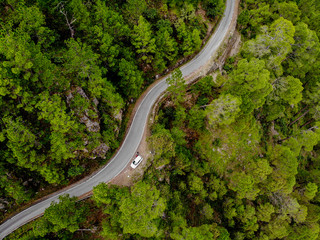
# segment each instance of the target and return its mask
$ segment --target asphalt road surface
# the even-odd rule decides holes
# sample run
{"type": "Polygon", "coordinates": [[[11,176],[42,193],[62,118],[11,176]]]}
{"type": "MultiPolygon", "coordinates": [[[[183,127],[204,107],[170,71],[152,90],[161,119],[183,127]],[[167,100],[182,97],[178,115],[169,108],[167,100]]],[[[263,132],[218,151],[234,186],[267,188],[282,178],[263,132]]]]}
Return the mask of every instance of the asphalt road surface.
{"type": "MultiPolygon", "coordinates": [[[[47,207],[49,207],[52,201],[57,201],[58,197],[63,194],[68,194],[71,196],[80,196],[92,190],[94,186],[95,186],[102,182],[108,182],[120,173],[124,169],[134,156],[142,138],[143,134],[148,118],[149,113],[158,97],[167,89],[166,77],[153,87],[141,102],[133,119],[131,126],[121,147],[117,153],[109,162],[109,163],[98,172],[85,181],[78,184],[70,188],[32,206],[14,216],[3,223],[0,227],[0,240],[15,230],[38,216],[42,215],[47,207]]],[[[180,68],[182,72],[183,76],[187,76],[206,64],[210,58],[216,51],[222,43],[225,36],[231,23],[235,7],[236,0],[227,0],[225,12],[223,17],[218,27],[205,46],[198,55],[180,68]]]]}

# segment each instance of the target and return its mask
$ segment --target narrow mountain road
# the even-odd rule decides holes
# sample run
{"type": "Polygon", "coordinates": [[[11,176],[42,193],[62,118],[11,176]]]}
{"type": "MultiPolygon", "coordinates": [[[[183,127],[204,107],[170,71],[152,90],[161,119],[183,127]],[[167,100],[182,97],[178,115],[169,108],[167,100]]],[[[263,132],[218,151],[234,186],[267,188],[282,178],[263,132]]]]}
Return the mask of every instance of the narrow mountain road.
{"type": "MultiPolygon", "coordinates": [[[[109,162],[109,163],[98,172],[86,180],[79,183],[70,188],[59,192],[19,213],[6,221],[0,226],[0,239],[2,239],[16,229],[37,217],[42,215],[47,207],[49,207],[52,201],[57,201],[59,196],[63,194],[68,194],[71,196],[80,196],[90,192],[93,188],[95,186],[102,182],[109,182],[123,170],[131,160],[136,152],[142,138],[149,114],[158,97],[167,89],[166,78],[168,77],[165,77],[155,85],[146,95],[138,107],[130,127],[120,149],[114,157],[109,162]]],[[[217,50],[223,41],[228,32],[236,7],[237,0],[227,0],[224,15],[220,22],[218,27],[205,46],[194,58],[180,68],[182,72],[183,76],[187,76],[194,72],[206,64],[217,50]]]]}

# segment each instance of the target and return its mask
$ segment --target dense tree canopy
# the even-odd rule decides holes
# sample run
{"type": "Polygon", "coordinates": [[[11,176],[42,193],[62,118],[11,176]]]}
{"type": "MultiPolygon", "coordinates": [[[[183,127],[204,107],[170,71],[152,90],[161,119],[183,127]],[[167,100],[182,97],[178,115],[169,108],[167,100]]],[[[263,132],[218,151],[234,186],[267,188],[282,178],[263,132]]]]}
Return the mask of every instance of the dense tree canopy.
{"type": "MultiPolygon", "coordinates": [[[[34,197],[44,188],[51,184],[56,187],[67,184],[70,179],[89,172],[103,162],[119,145],[127,121],[125,113],[139,96],[144,88],[153,81],[155,74],[160,74],[167,68],[175,65],[178,60],[199,50],[203,39],[207,33],[207,25],[196,11],[203,5],[204,1],[190,1],[185,4],[176,4],[172,1],[147,1],[143,0],[111,1],[94,0],[89,2],[84,0],[54,1],[40,0],[22,1],[1,0],[0,5],[0,105],[1,109],[0,132],[1,137],[0,148],[1,156],[0,187],[3,213],[34,197]]],[[[224,5],[221,1],[213,10],[221,13],[224,5]]]]}
{"type": "MultiPolygon", "coordinates": [[[[92,205],[96,205],[101,212],[102,223],[92,223],[100,229],[92,236],[99,235],[107,239],[260,239],[319,239],[320,233],[320,156],[320,97],[320,72],[319,29],[320,1],[301,1],[241,0],[238,29],[242,34],[243,43],[239,53],[228,60],[224,70],[199,79],[192,87],[186,86],[180,70],[174,71],[168,81],[168,93],[160,104],[148,140],[150,152],[141,176],[134,180],[130,187],[101,184],[94,188],[92,205]]],[[[61,51],[57,54],[41,54],[43,49],[50,49],[58,34],[46,26],[46,19],[39,9],[22,6],[23,12],[14,16],[0,38],[8,45],[0,47],[2,62],[1,71],[1,102],[3,110],[0,135],[2,159],[0,166],[0,189],[17,202],[28,196],[14,176],[5,173],[7,166],[17,166],[38,171],[49,181],[62,181],[65,176],[61,162],[65,161],[74,167],[81,167],[81,159],[72,156],[80,151],[84,152],[82,141],[98,136],[88,132],[78,119],[84,116],[91,119],[102,119],[102,138],[111,141],[106,127],[111,122],[118,122],[113,116],[120,112],[122,102],[137,96],[144,83],[143,78],[151,68],[162,69],[171,61],[198,48],[202,28],[191,28],[199,23],[194,16],[197,4],[202,4],[210,16],[220,15],[222,9],[209,9],[221,5],[223,1],[157,1],[153,4],[143,0],[131,0],[112,6],[113,1],[106,3],[97,1],[103,13],[94,5],[88,6],[76,1],[64,6],[69,20],[79,15],[79,20],[72,23],[76,38],[60,40],[74,58],[69,58],[61,51]],[[102,34],[90,39],[107,42],[102,50],[81,36],[95,20],[81,18],[93,9],[99,13],[98,19],[105,19],[104,23],[96,23],[102,34]],[[48,160],[47,147],[51,150],[63,143],[68,143],[58,151],[51,152],[48,160]],[[164,17],[174,10],[177,15],[176,22],[164,17]],[[33,10],[38,18],[29,18],[17,23],[33,10]],[[65,100],[66,96],[61,89],[75,95],[74,100],[65,100]],[[33,119],[43,122],[50,130],[43,130],[33,119]],[[40,62],[47,66],[45,74],[37,69],[40,62]],[[82,102],[83,108],[73,107],[73,101],[82,102]],[[108,50],[112,42],[118,43],[116,50],[108,50]],[[167,49],[166,53],[158,53],[156,48],[167,49]],[[84,64],[84,69],[78,69],[75,63],[84,64]],[[96,101],[102,114],[94,110],[96,101]],[[44,38],[41,34],[46,31],[51,38],[44,38]],[[113,97],[104,99],[104,92],[113,97]],[[124,24],[117,27],[115,19],[124,24]],[[62,68],[69,63],[70,71],[62,68]],[[109,37],[113,30],[118,33],[109,37]],[[98,87],[90,88],[92,82],[98,87]],[[107,58],[103,51],[110,53],[107,58]]],[[[84,225],[82,209],[75,209],[74,201],[63,197],[61,205],[53,204],[33,230],[39,236],[48,236],[48,227],[58,231],[54,236],[70,236],[76,239],[75,229],[84,225]],[[61,210],[61,222],[56,221],[61,210]]],[[[64,25],[64,31],[71,33],[70,26],[64,25]]]]}

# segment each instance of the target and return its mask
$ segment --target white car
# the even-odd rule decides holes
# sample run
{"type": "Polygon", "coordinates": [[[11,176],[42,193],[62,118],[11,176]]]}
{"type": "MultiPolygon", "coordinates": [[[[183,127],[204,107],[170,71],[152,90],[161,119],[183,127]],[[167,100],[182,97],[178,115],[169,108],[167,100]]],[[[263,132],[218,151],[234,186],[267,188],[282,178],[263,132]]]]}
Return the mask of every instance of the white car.
{"type": "Polygon", "coordinates": [[[143,158],[139,155],[137,156],[136,157],[131,164],[131,167],[134,169],[142,162],[143,158]]]}

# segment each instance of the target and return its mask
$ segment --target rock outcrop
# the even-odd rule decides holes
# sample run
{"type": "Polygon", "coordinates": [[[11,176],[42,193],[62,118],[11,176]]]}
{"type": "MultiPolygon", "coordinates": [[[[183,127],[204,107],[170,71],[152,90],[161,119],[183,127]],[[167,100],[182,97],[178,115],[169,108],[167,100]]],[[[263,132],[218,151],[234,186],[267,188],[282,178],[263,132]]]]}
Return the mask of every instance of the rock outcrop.
{"type": "MultiPolygon", "coordinates": [[[[100,130],[100,121],[99,117],[92,119],[92,117],[90,117],[89,112],[90,110],[94,112],[96,114],[95,115],[99,116],[99,113],[97,109],[97,105],[99,104],[98,100],[95,98],[91,101],[94,103],[95,107],[91,106],[87,109],[82,110],[84,111],[75,111],[75,113],[79,118],[80,122],[85,124],[89,132],[99,132],[100,130]]],[[[77,86],[68,91],[68,92],[66,96],[68,105],[70,106],[70,104],[76,93],[83,97],[87,101],[90,103],[90,99],[87,96],[82,88],[78,86],[77,86]]]]}
{"type": "MultiPolygon", "coordinates": [[[[90,99],[88,97],[82,88],[77,85],[67,92],[66,97],[66,101],[68,105],[73,111],[74,115],[78,117],[80,122],[85,124],[88,132],[100,132],[100,122],[99,113],[97,107],[99,102],[96,98],[90,99]],[[77,94],[81,96],[85,101],[85,106],[78,106],[78,103],[75,104],[75,106],[71,106],[77,94]]],[[[101,138],[100,144],[91,151],[88,151],[87,147],[86,147],[80,151],[75,151],[74,154],[80,154],[91,159],[94,159],[98,157],[105,158],[106,153],[111,148],[107,144],[103,143],[101,138]]],[[[122,111],[114,118],[120,118],[117,120],[121,121],[122,115],[122,111]]],[[[84,146],[87,146],[89,143],[87,139],[84,139],[84,146]]]]}
{"type": "Polygon", "coordinates": [[[109,145],[108,147],[105,143],[102,143],[92,151],[93,155],[98,156],[104,159],[105,159],[105,155],[109,149],[109,145]]]}

